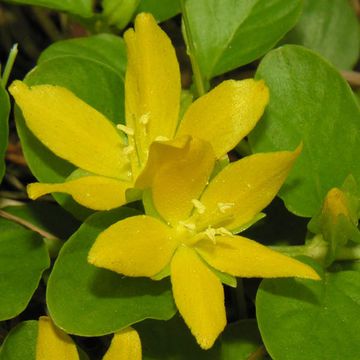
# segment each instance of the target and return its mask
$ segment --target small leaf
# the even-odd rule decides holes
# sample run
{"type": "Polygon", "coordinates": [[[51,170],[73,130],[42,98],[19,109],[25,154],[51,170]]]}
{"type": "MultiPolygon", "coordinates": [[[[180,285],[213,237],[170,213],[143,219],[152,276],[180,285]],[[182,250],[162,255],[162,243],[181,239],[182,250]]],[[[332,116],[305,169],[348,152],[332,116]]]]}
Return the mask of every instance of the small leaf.
{"type": "Polygon", "coordinates": [[[360,273],[353,271],[345,271],[343,272],[325,274],[323,281],[316,282],[308,280],[292,279],[271,279],[263,280],[259,289],[256,300],[257,317],[261,334],[267,350],[273,359],[287,360],[329,359],[333,360],[356,359],[360,351],[360,344],[358,339],[360,331],[360,324],[357,320],[360,315],[360,273]]]}
{"type": "Polygon", "coordinates": [[[38,322],[33,320],[29,320],[31,321],[26,321],[19,324],[11,330],[5,339],[0,350],[0,360],[36,360],[36,346],[38,330],[38,322]]]}
{"type": "Polygon", "coordinates": [[[8,142],[8,121],[10,109],[10,103],[8,94],[2,86],[0,86],[0,183],[5,173],[5,162],[4,160],[8,142]]]}
{"type": "Polygon", "coordinates": [[[302,141],[303,149],[283,187],[280,192],[280,196],[284,201],[287,208],[292,212],[300,216],[311,217],[318,211],[326,194],[331,188],[341,186],[347,176],[351,173],[358,183],[360,179],[360,163],[357,159],[360,146],[360,115],[359,106],[349,86],[335,68],[311,51],[299,46],[288,45],[271,52],[263,59],[255,77],[264,79],[270,90],[270,102],[264,116],[249,137],[252,149],[256,152],[268,152],[295,148],[302,141]]]}
{"type": "Polygon", "coordinates": [[[16,4],[29,5],[46,7],[47,8],[66,12],[84,17],[89,17],[93,15],[92,8],[92,0],[75,0],[77,1],[71,0],[6,0],[6,2],[16,4]]]}
{"type": "Polygon", "coordinates": [[[105,16],[108,24],[116,26],[120,30],[126,27],[132,18],[139,4],[140,0],[102,0],[103,16],[105,16]]]}
{"type": "Polygon", "coordinates": [[[0,241],[1,274],[0,283],[0,320],[7,320],[19,314],[25,309],[38,285],[43,271],[50,266],[49,257],[46,248],[42,239],[38,234],[27,230],[22,227],[7,220],[0,219],[1,236],[0,241]]]}
{"type": "Polygon", "coordinates": [[[259,0],[240,1],[236,0],[187,0],[185,4],[191,35],[195,49],[195,56],[199,64],[202,74],[207,80],[243,65],[247,64],[260,57],[273,47],[282,36],[288,32],[295,24],[300,14],[302,4],[300,0],[269,0],[265,1],[259,0]]]}
{"type": "Polygon", "coordinates": [[[55,264],[48,282],[47,297],[47,303],[51,317],[58,326],[71,334],[86,336],[98,336],[115,332],[146,318],[167,319],[171,318],[176,310],[174,305],[169,281],[154,281],[144,278],[128,278],[113,272],[95,267],[87,262],[88,253],[99,233],[112,224],[128,216],[137,215],[133,209],[121,208],[108,212],[98,213],[91,216],[67,242],[63,247],[55,264]]]}
{"type": "Polygon", "coordinates": [[[299,21],[294,28],[286,37],[285,42],[302,45],[316,51],[329,60],[336,66],[341,69],[351,69],[357,62],[359,55],[359,48],[360,36],[358,20],[354,10],[348,0],[305,0],[302,14],[299,21]]]}
{"type": "Polygon", "coordinates": [[[180,13],[180,0],[141,0],[138,8],[136,13],[146,12],[151,13],[159,23],[160,22],[164,21],[180,13]]]}

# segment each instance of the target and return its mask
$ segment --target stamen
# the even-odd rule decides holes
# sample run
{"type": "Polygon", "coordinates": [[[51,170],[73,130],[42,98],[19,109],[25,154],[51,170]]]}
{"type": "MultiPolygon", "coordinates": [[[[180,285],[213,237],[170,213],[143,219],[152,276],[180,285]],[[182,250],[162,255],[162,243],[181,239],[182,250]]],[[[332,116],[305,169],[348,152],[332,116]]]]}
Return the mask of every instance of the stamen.
{"type": "Polygon", "coordinates": [[[210,227],[209,227],[204,231],[206,232],[204,232],[207,237],[214,243],[212,244],[216,244],[216,230],[210,227]]]}
{"type": "Polygon", "coordinates": [[[126,134],[130,136],[133,136],[134,134],[134,129],[130,127],[126,126],[122,124],[119,124],[115,126],[117,127],[117,128],[126,134]]]}
{"type": "Polygon", "coordinates": [[[225,228],[223,227],[221,227],[216,229],[216,234],[223,236],[229,236],[234,237],[235,235],[231,232],[225,228]]]}
{"type": "Polygon", "coordinates": [[[140,116],[139,121],[139,123],[143,125],[147,125],[149,123],[150,117],[150,113],[148,113],[150,112],[146,113],[140,116]]]}
{"type": "Polygon", "coordinates": [[[160,136],[162,135],[158,136],[155,138],[155,141],[169,141],[170,139],[164,136],[160,136]]]}
{"type": "Polygon", "coordinates": [[[189,230],[193,230],[192,231],[196,230],[196,227],[194,223],[188,223],[183,221],[179,221],[179,224],[189,230]]]}
{"type": "Polygon", "coordinates": [[[128,155],[134,152],[135,149],[134,146],[130,145],[128,146],[123,148],[123,153],[124,155],[128,155]]]}
{"type": "Polygon", "coordinates": [[[192,199],[191,201],[194,206],[198,212],[199,214],[203,214],[206,210],[206,208],[200,201],[196,199],[192,199]]]}
{"type": "Polygon", "coordinates": [[[225,203],[219,202],[217,205],[220,212],[224,214],[228,210],[235,206],[235,203],[225,203]]]}

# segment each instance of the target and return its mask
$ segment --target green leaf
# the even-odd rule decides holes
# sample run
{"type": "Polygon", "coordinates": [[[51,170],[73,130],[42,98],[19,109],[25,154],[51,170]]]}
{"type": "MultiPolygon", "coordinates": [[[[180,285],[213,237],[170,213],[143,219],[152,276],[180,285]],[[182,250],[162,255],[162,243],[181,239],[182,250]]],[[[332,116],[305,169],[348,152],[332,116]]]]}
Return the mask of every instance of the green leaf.
{"type": "Polygon", "coordinates": [[[102,0],[103,15],[106,19],[108,24],[116,26],[119,30],[125,28],[132,18],[141,0],[102,0]]]}
{"type": "Polygon", "coordinates": [[[251,358],[259,360],[263,359],[261,350],[262,342],[256,320],[252,319],[246,319],[228,325],[225,330],[221,338],[221,360],[247,360],[251,358]],[[255,352],[258,356],[254,356],[255,352]]]}
{"type": "Polygon", "coordinates": [[[124,42],[121,37],[109,34],[100,34],[98,35],[55,42],[42,52],[38,60],[38,65],[55,58],[66,56],[74,56],[98,62],[102,65],[111,67],[111,68],[124,79],[126,66],[126,51],[124,42]]]}
{"type": "MultiPolygon", "coordinates": [[[[161,321],[147,320],[135,325],[136,330],[138,331],[142,342],[143,356],[143,360],[151,360],[155,359],[168,360],[177,360],[181,359],[192,360],[247,360],[262,344],[258,328],[255,320],[244,320],[228,325],[221,336],[210,350],[203,351],[196,342],[188,327],[184,323],[180,316],[176,315],[170,320],[165,322],[161,321]]],[[[256,357],[260,360],[262,358],[256,357]]]]}
{"type": "Polygon", "coordinates": [[[0,245],[1,272],[0,281],[0,320],[6,320],[12,318],[20,313],[25,309],[38,285],[43,271],[50,265],[47,251],[41,237],[37,234],[27,230],[20,226],[4,219],[0,219],[0,226],[1,230],[0,245]]]}
{"type": "Polygon", "coordinates": [[[72,235],[76,231],[80,224],[77,220],[76,220],[68,213],[54,203],[46,202],[33,202],[19,206],[9,206],[2,209],[8,213],[9,213],[29,222],[37,227],[62,239],[66,239],[72,235]]]}
{"type": "Polygon", "coordinates": [[[5,339],[0,350],[0,360],[36,360],[36,345],[38,330],[38,322],[34,320],[29,320],[31,321],[26,321],[19,324],[11,330],[5,339]]]}
{"type": "MultiPolygon", "coordinates": [[[[52,84],[63,86],[69,89],[86,102],[102,113],[112,122],[124,122],[124,87],[122,73],[115,71],[105,63],[78,56],[70,56],[64,55],[43,62],[27,75],[25,82],[29,85],[52,84]]],[[[15,114],[18,132],[26,160],[34,176],[41,182],[63,182],[76,169],[73,165],[55,155],[42,144],[27,128],[21,113],[18,108],[15,114]]],[[[91,214],[90,210],[79,205],[68,195],[59,194],[54,196],[61,205],[82,220],[91,214]]]]}
{"type": "Polygon", "coordinates": [[[48,281],[47,296],[47,303],[51,317],[57,325],[68,333],[85,336],[98,336],[112,333],[147,318],[168,319],[172,317],[176,310],[173,300],[169,281],[154,281],[144,278],[128,278],[113,272],[90,265],[87,261],[87,255],[98,234],[113,223],[126,217],[135,215],[136,211],[126,208],[121,208],[109,212],[97,213],[90,217],[70,239],[66,242],[61,251],[48,281]]]}
{"type": "MultiPolygon", "coordinates": [[[[189,30],[195,49],[195,56],[198,62],[203,77],[207,80],[243,65],[247,64],[260,57],[273,47],[295,24],[300,14],[302,4],[300,0],[266,0],[250,0],[246,1],[230,0],[187,0],[185,4],[186,12],[190,29],[189,30]]],[[[192,40],[188,36],[188,41],[192,40]]]]}
{"type": "Polygon", "coordinates": [[[256,301],[257,317],[261,334],[267,350],[274,359],[291,360],[327,359],[335,360],[356,359],[360,351],[360,344],[359,340],[360,324],[357,320],[360,315],[360,273],[353,271],[325,274],[323,281],[317,281],[294,279],[267,279],[262,282],[257,295],[256,301]]]}
{"type": "Polygon", "coordinates": [[[4,159],[8,142],[8,121],[10,109],[10,103],[8,94],[2,86],[0,86],[0,183],[5,173],[5,163],[4,159]]]}
{"type": "Polygon", "coordinates": [[[302,141],[303,149],[283,187],[280,192],[280,196],[284,201],[287,208],[292,212],[300,216],[311,217],[319,210],[325,196],[329,189],[341,186],[347,176],[351,173],[358,183],[360,179],[360,163],[357,159],[360,146],[360,115],[359,106],[349,86],[337,71],[329,63],[313,52],[302,47],[289,45],[271,52],[264,58],[258,69],[256,77],[264,79],[270,90],[270,102],[264,116],[249,137],[252,149],[256,152],[265,152],[283,150],[294,150],[302,141]]]}
{"type": "Polygon", "coordinates": [[[151,13],[159,23],[160,22],[164,21],[180,13],[180,0],[141,0],[141,1],[137,10],[137,13],[146,12],[151,13]]]}
{"type": "Polygon", "coordinates": [[[359,57],[359,50],[360,36],[358,20],[353,8],[348,0],[304,0],[303,12],[298,23],[285,39],[286,42],[302,45],[319,52],[323,56],[329,60],[336,66],[341,69],[351,69],[356,63],[359,57]]]}
{"type": "Polygon", "coordinates": [[[5,0],[6,2],[16,4],[27,5],[40,6],[55,10],[62,11],[81,16],[82,17],[90,17],[93,15],[92,6],[92,0],[75,0],[77,1],[71,0],[5,0]]]}

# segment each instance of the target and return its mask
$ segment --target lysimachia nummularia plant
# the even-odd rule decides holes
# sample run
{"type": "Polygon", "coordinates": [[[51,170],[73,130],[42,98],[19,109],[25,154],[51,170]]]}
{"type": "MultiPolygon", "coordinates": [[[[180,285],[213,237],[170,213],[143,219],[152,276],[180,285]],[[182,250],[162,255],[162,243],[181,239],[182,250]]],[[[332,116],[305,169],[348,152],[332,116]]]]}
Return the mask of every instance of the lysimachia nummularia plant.
{"type": "Polygon", "coordinates": [[[1,78],[0,97],[0,176],[5,174],[0,201],[0,268],[5,277],[0,282],[0,331],[5,335],[0,350],[0,360],[167,359],[200,359],[231,360],[260,359],[291,360],[322,359],[355,359],[360,356],[360,327],[356,320],[360,312],[360,236],[358,225],[360,210],[360,167],[357,157],[360,147],[360,112],[356,91],[356,73],[351,71],[359,59],[359,27],[355,12],[346,0],[259,0],[243,1],[221,0],[110,0],[77,2],[53,0],[8,0],[3,11],[33,11],[50,43],[24,78],[17,76],[16,46],[11,50],[1,78]],[[14,118],[23,153],[15,153],[13,127],[9,127],[10,101],[7,89],[14,99],[14,118]],[[321,34],[321,41],[309,40],[313,33],[321,34]],[[53,40],[72,33],[72,39],[53,40]],[[79,28],[84,37],[75,36],[79,28]]]}

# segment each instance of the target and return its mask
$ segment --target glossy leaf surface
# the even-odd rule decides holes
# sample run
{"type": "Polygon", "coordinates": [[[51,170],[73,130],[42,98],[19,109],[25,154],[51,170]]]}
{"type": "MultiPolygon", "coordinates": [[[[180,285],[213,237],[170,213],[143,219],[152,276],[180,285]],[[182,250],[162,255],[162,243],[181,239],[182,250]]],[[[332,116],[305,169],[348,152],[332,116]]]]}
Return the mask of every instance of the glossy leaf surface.
{"type": "Polygon", "coordinates": [[[198,62],[203,76],[208,79],[249,63],[263,55],[275,45],[278,40],[294,26],[300,14],[301,8],[301,1],[297,0],[290,1],[286,0],[251,0],[247,1],[227,0],[187,0],[185,4],[191,35],[193,39],[195,50],[195,56],[198,62]]]}
{"type": "Polygon", "coordinates": [[[329,359],[336,360],[355,359],[360,352],[360,345],[358,340],[360,325],[357,320],[360,315],[360,273],[353,271],[346,271],[326,274],[322,282],[313,282],[304,280],[286,279],[263,280],[258,292],[256,301],[257,309],[257,316],[262,337],[269,354],[275,359],[290,360],[329,359]]]}
{"type": "Polygon", "coordinates": [[[356,62],[359,56],[359,46],[360,36],[358,20],[354,10],[348,0],[305,0],[302,14],[299,21],[286,38],[286,42],[302,45],[316,51],[329,60],[340,69],[351,69],[356,62]]]}

